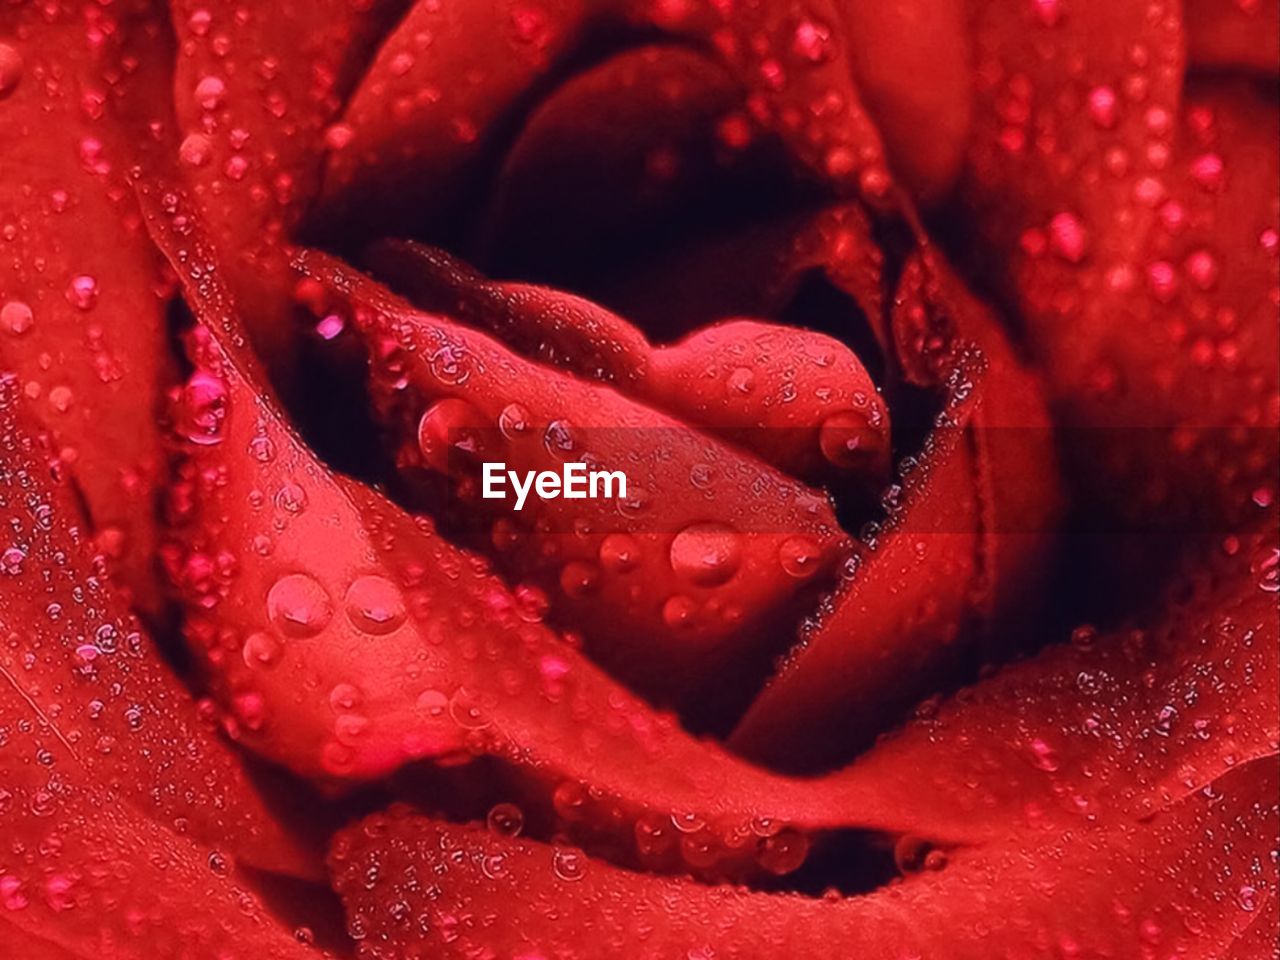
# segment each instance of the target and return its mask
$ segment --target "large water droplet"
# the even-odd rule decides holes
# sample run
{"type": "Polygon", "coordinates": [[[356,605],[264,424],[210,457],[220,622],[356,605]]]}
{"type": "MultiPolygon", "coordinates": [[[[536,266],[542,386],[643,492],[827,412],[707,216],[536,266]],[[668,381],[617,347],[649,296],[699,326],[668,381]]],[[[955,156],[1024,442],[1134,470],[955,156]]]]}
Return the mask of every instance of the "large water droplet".
{"type": "Polygon", "coordinates": [[[490,809],[486,819],[487,828],[493,833],[500,836],[511,838],[517,837],[521,833],[524,823],[524,815],[520,808],[514,804],[508,803],[499,803],[490,809]]]}
{"type": "Polygon", "coordinates": [[[549,423],[543,437],[544,446],[551,455],[561,460],[568,460],[573,454],[577,444],[572,425],[567,420],[557,419],[549,423]]]}
{"type": "Polygon", "coordinates": [[[507,405],[499,414],[498,425],[503,435],[509,439],[514,439],[526,433],[530,427],[530,414],[525,407],[517,403],[507,405]]]}
{"type": "Polygon", "coordinates": [[[279,661],[283,648],[278,639],[265,632],[257,632],[250,635],[246,640],[242,650],[242,657],[245,664],[252,669],[259,669],[273,666],[279,661]]]}
{"type": "Polygon", "coordinates": [[[819,431],[819,445],[825,459],[836,467],[851,470],[866,469],[883,455],[883,435],[873,427],[866,415],[858,411],[847,410],[832,414],[823,421],[819,431]]]}
{"type": "Polygon", "coordinates": [[[393,632],[405,621],[406,615],[404,603],[399,590],[385,578],[371,575],[358,578],[348,588],[345,599],[345,608],[348,617],[355,627],[365,633],[373,635],[383,635],[393,632]]]}
{"type": "Polygon", "coordinates": [[[554,851],[552,864],[555,875],[565,882],[579,882],[585,876],[586,868],[586,857],[581,851],[570,848],[558,848],[554,851]]]}
{"type": "Polygon", "coordinates": [[[432,404],[423,414],[418,425],[418,446],[427,465],[444,474],[460,468],[461,462],[452,458],[460,455],[467,458],[478,458],[482,452],[480,429],[484,419],[472,404],[457,398],[448,398],[432,404]]]}
{"type": "Polygon", "coordinates": [[[34,324],[34,317],[33,312],[29,305],[22,301],[7,301],[0,309],[0,329],[9,334],[16,336],[20,336],[30,330],[34,324]]]}
{"type": "Polygon", "coordinates": [[[806,835],[791,828],[784,828],[773,835],[762,839],[759,846],[758,861],[765,870],[775,875],[780,876],[792,873],[802,865],[807,857],[810,845],[806,835]]]}
{"type": "Polygon", "coordinates": [[[793,536],[784,541],[779,548],[779,560],[782,568],[786,574],[797,579],[805,579],[812,576],[817,571],[821,553],[820,547],[812,538],[805,536],[793,536]]]}
{"type": "Polygon", "coordinates": [[[283,635],[300,638],[315,636],[328,624],[332,616],[332,603],[323,586],[310,575],[299,573],[284,576],[273,585],[268,594],[267,607],[269,620],[283,635]]]}
{"type": "Polygon", "coordinates": [[[67,288],[66,295],[67,300],[76,308],[83,311],[91,310],[96,304],[100,293],[96,278],[89,275],[78,275],[73,277],[67,288]]]}
{"type": "Polygon", "coordinates": [[[671,544],[670,553],[671,566],[677,574],[691,583],[704,587],[718,586],[730,580],[739,569],[742,557],[741,535],[726,525],[714,522],[692,524],[676,535],[671,544]]]}
{"type": "Polygon", "coordinates": [[[637,568],[640,561],[640,546],[633,537],[624,533],[615,533],[605,537],[600,546],[599,555],[601,563],[605,569],[615,573],[626,573],[637,568]]]}
{"type": "Polygon", "coordinates": [[[228,411],[228,390],[224,381],[207,371],[197,370],[191,376],[182,390],[175,416],[175,431],[182,437],[198,445],[213,445],[221,442],[224,434],[225,419],[228,411]]]}

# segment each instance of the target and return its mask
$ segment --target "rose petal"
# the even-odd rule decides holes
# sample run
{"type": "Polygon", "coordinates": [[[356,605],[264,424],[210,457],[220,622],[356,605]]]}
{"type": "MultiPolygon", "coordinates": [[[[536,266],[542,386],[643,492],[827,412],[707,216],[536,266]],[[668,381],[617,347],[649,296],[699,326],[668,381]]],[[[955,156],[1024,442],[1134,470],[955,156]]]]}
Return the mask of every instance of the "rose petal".
{"type": "Polygon", "coordinates": [[[78,770],[72,781],[115,792],[162,825],[219,845],[259,868],[314,875],[317,866],[272,818],[233,755],[200,719],[189,695],[166,668],[139,625],[107,588],[98,559],[87,545],[68,483],[49,483],[49,458],[18,405],[19,381],[11,376],[0,381],[0,433],[5,439],[5,469],[0,488],[5,537],[0,546],[4,595],[0,602],[0,668],[10,704],[3,710],[11,724],[39,718],[69,751],[78,770]]]}
{"type": "Polygon", "coordinates": [[[197,199],[223,254],[228,277],[246,307],[252,335],[274,373],[291,386],[294,342],[287,299],[279,296],[288,261],[280,249],[319,190],[326,149],[342,140],[340,128],[331,127],[381,34],[391,26],[406,0],[314,0],[305,4],[265,3],[238,7],[199,0],[170,0],[170,13],[179,46],[172,81],[172,101],[153,121],[169,130],[169,110],[177,110],[177,140],[165,144],[197,199]]]}
{"type": "Polygon", "coordinates": [[[248,780],[238,760],[201,719],[188,693],[168,670],[140,626],[108,588],[97,559],[86,542],[69,485],[49,480],[49,458],[26,416],[18,411],[19,381],[11,375],[0,381],[0,434],[4,439],[4,469],[0,477],[0,517],[5,533],[0,549],[4,598],[0,599],[0,676],[6,696],[0,722],[11,728],[38,720],[65,749],[70,758],[60,769],[69,786],[92,785],[128,800],[142,814],[171,829],[217,845],[258,868],[315,876],[318,865],[276,822],[248,780]]]}
{"type": "MultiPolygon", "coordinates": [[[[856,0],[840,0],[835,5],[849,37],[849,56],[861,95],[884,138],[894,175],[925,201],[936,200],[950,188],[960,171],[970,123],[972,74],[966,5],[958,0],[900,0],[890,3],[867,3],[856,0]]],[[[809,34],[798,29],[797,40],[802,41],[809,34]]]]}
{"type": "Polygon", "coordinates": [[[615,271],[640,251],[664,246],[672,227],[687,233],[703,218],[742,221],[756,208],[772,209],[784,201],[789,174],[781,144],[748,115],[742,87],[722,63],[683,44],[651,44],[622,52],[569,78],[531,111],[508,150],[477,217],[472,239],[477,260],[501,275],[536,276],[563,286],[615,271]]]}
{"type": "Polygon", "coordinates": [[[902,274],[892,327],[901,367],[918,383],[946,380],[947,404],[924,447],[896,481],[886,523],[875,531],[846,582],[806,630],[799,646],[742,718],[730,742],[747,756],[795,770],[813,769],[847,757],[925,695],[974,672],[976,665],[1009,653],[994,638],[1016,634],[1035,608],[1059,508],[1053,438],[1036,379],[1017,362],[991,314],[961,287],[932,250],[910,258],[902,274]],[[966,357],[965,342],[981,345],[966,357]]]}
{"type": "Polygon", "coordinates": [[[483,185],[485,157],[501,147],[532,106],[540,87],[573,68],[575,56],[599,46],[653,41],[655,32],[712,55],[749,94],[748,108],[756,123],[783,139],[795,162],[811,177],[834,180],[840,190],[884,197],[890,187],[880,140],[853,91],[845,42],[829,2],[816,3],[812,16],[799,21],[774,4],[744,6],[731,12],[708,0],[675,3],[629,0],[584,5],[577,0],[560,0],[533,8],[507,3],[459,6],[418,2],[391,36],[349,104],[342,123],[351,131],[350,147],[330,160],[318,222],[360,231],[363,236],[409,231],[435,238],[465,211],[483,185]],[[796,38],[808,29],[827,36],[816,49],[796,38]],[[489,44],[474,44],[475,36],[493,37],[489,44]]]}
{"type": "Polygon", "coordinates": [[[1273,530],[1230,539],[1230,550],[1204,566],[1181,589],[1187,599],[1149,630],[1119,631],[1102,637],[1089,626],[1076,630],[1071,644],[1054,647],[959,694],[953,702],[924,712],[901,733],[887,739],[839,776],[875,783],[883,796],[896,796],[901,824],[917,819],[923,835],[933,831],[960,839],[1001,836],[1015,823],[1093,822],[1117,814],[1145,817],[1250,760],[1274,754],[1280,741],[1280,626],[1275,609],[1277,539],[1273,530]]]}
{"type": "Polygon", "coordinates": [[[2,743],[0,747],[0,825],[6,840],[0,855],[0,930],[16,929],[16,939],[5,940],[22,958],[59,957],[95,958],[107,956],[129,960],[192,955],[255,958],[301,958],[321,956],[300,945],[289,932],[275,925],[254,896],[226,878],[232,862],[225,854],[197,844],[143,818],[110,789],[90,779],[79,755],[84,747],[67,739],[66,732],[27,700],[22,690],[6,682],[0,692],[2,743]]]}
{"type": "MultiPolygon", "coordinates": [[[[180,195],[157,183],[144,187],[149,225],[174,265],[201,320],[192,337],[194,372],[182,397],[176,422],[185,433],[168,558],[188,609],[187,638],[211,672],[231,730],[245,745],[303,775],[334,783],[367,781],[419,760],[451,765],[488,755],[517,774],[523,798],[577,837],[656,868],[719,875],[757,871],[763,830],[808,834],[849,825],[893,822],[893,804],[882,805],[861,780],[814,791],[808,782],[781,779],[737,761],[715,745],[694,740],[669,716],[654,712],[542,625],[529,620],[517,600],[477,557],[442,538],[428,520],[411,518],[376,491],[330,473],[289,429],[249,356],[212,250],[180,195]]],[[[351,273],[330,264],[323,274],[347,283],[351,273]]]]}
{"type": "Polygon", "coordinates": [[[149,502],[154,496],[163,456],[153,414],[167,370],[163,349],[163,300],[158,294],[154,258],[140,225],[135,203],[122,178],[128,155],[114,114],[152,96],[163,65],[156,23],[140,15],[139,5],[122,5],[120,10],[90,8],[83,16],[74,4],[7,6],[0,18],[6,61],[0,115],[6,133],[0,146],[0,353],[7,369],[16,372],[37,416],[52,430],[63,460],[75,468],[101,545],[121,566],[121,578],[141,606],[154,613],[159,602],[153,560],[157,533],[149,502]]]}
{"type": "Polygon", "coordinates": [[[330,857],[337,887],[348,905],[349,927],[363,960],[410,956],[470,957],[485,955],[573,960],[609,955],[643,958],[702,957],[771,958],[786,955],[838,958],[861,955],[972,958],[1049,955],[1140,956],[1147,952],[1201,958],[1215,957],[1250,930],[1258,907],[1276,890],[1276,865],[1266,849],[1277,828],[1278,767],[1274,756],[1232,772],[1214,782],[1212,796],[1189,795],[1153,823],[1077,830],[1027,843],[1025,837],[956,856],[939,874],[919,876],[869,895],[841,900],[774,895],[631,874],[584,857],[580,851],[507,839],[410,815],[403,808],[372,817],[338,837],[330,857]]]}
{"type": "Polygon", "coordinates": [[[299,259],[300,270],[323,286],[352,319],[369,353],[375,406],[397,445],[401,477],[423,492],[453,469],[462,485],[434,504],[444,523],[472,519],[468,533],[495,549],[499,563],[551,596],[565,623],[582,632],[597,659],[608,664],[638,689],[666,701],[697,707],[702,723],[721,721],[765,670],[780,626],[792,620],[837,561],[844,540],[832,511],[821,495],[704,435],[608,389],[524,360],[489,338],[444,317],[420,313],[382,287],[324,255],[309,251],[299,259]],[[530,498],[519,514],[510,497],[495,506],[480,501],[478,466],[469,473],[453,442],[469,430],[479,438],[475,460],[502,461],[515,471],[559,471],[560,462],[588,457],[594,466],[627,473],[626,497],[578,500],[530,498]],[[809,557],[803,570],[788,570],[793,552],[809,557]],[[510,528],[516,542],[504,551],[502,536],[510,528]]]}
{"type": "Polygon", "coordinates": [[[553,0],[535,7],[506,3],[459,4],[415,3],[385,42],[346,105],[340,124],[342,147],[328,155],[318,221],[343,225],[369,235],[437,224],[455,213],[467,194],[493,126],[514,111],[528,89],[545,76],[577,38],[582,5],[578,0],[553,0]]]}
{"type": "Polygon", "coordinates": [[[1280,3],[1275,0],[1234,0],[1228,4],[1210,0],[1187,0],[1185,11],[1190,63],[1196,67],[1218,68],[1229,67],[1251,70],[1273,79],[1280,70],[1280,3]]]}
{"type": "MultiPolygon", "coordinates": [[[[969,208],[988,237],[1060,411],[1072,479],[1087,494],[1090,522],[1108,533],[1126,525],[1183,532],[1237,529],[1257,512],[1254,503],[1274,499],[1280,416],[1280,346],[1277,342],[1277,227],[1280,137],[1274,103],[1243,84],[1193,80],[1186,102],[1180,102],[1182,38],[1177,15],[1153,16],[1140,5],[1088,2],[1038,5],[1042,23],[1023,0],[994,0],[980,5],[977,110],[966,192],[969,208]]],[[[1152,537],[1147,563],[1157,564],[1162,547],[1152,537]]],[[[1118,554],[1115,536],[1101,544],[1106,554],[1118,554]]]]}
{"type": "Polygon", "coordinates": [[[422,309],[453,314],[492,332],[525,356],[561,367],[583,378],[598,380],[690,424],[707,428],[718,438],[728,439],[786,473],[811,482],[851,475],[878,489],[889,469],[889,413],[869,376],[853,352],[838,340],[805,330],[745,320],[730,321],[702,329],[675,344],[653,347],[634,326],[599,306],[565,292],[527,284],[491,282],[433,250],[414,243],[382,243],[371,255],[375,271],[422,309]],[[839,440],[858,444],[850,450],[837,446],[839,440]]]}

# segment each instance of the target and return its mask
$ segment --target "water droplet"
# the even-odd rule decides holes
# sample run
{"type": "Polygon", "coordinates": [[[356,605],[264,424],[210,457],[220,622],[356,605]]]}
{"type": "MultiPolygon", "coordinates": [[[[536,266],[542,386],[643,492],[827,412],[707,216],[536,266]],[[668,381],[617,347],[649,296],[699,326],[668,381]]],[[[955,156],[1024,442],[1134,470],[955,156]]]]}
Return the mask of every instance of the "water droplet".
{"type": "Polygon", "coordinates": [[[264,434],[258,434],[249,442],[249,452],[251,457],[259,463],[270,463],[275,457],[275,447],[273,441],[264,434]]]}
{"type": "Polygon", "coordinates": [[[1157,261],[1148,265],[1147,272],[1147,286],[1156,300],[1162,303],[1168,303],[1176,296],[1178,288],[1178,277],[1173,265],[1166,261],[1157,261]]]}
{"type": "Polygon", "coordinates": [[[96,279],[89,275],[77,275],[71,280],[66,292],[66,299],[76,308],[83,311],[91,310],[97,303],[99,291],[96,279]]]}
{"type": "Polygon", "coordinates": [[[20,336],[30,330],[34,324],[34,315],[29,305],[20,301],[8,301],[0,309],[0,326],[5,332],[15,336],[20,336]]]}
{"type": "Polygon", "coordinates": [[[544,446],[548,453],[561,460],[569,460],[576,448],[576,440],[571,423],[564,419],[557,419],[549,423],[544,434],[543,441],[544,446]]]}
{"type": "Polygon", "coordinates": [[[1037,738],[1031,741],[1028,746],[1034,765],[1040,769],[1049,772],[1057,771],[1061,765],[1061,761],[1056,751],[1042,739],[1037,738]]]}
{"type": "Polygon", "coordinates": [[[306,509],[308,499],[305,489],[296,482],[287,481],[280,487],[275,496],[274,501],[276,508],[293,515],[298,515],[306,509]]]}
{"type": "Polygon", "coordinates": [[[26,553],[18,547],[8,547],[0,556],[0,567],[7,575],[16,576],[22,572],[22,564],[26,557],[26,553]]]}
{"type": "Polygon", "coordinates": [[[670,560],[673,570],[688,582],[704,587],[719,586],[729,581],[739,569],[742,558],[741,536],[725,524],[713,522],[692,524],[676,535],[670,547],[670,560]]]}
{"type": "Polygon", "coordinates": [[[1049,223],[1048,236],[1051,248],[1056,255],[1071,263],[1079,263],[1086,254],[1088,237],[1083,223],[1078,216],[1069,212],[1061,212],[1054,216],[1049,223]]]}
{"type": "Polygon", "coordinates": [[[692,627],[695,621],[697,612],[697,604],[687,596],[677,595],[668,599],[664,604],[662,614],[664,622],[670,629],[677,630],[692,627]]]}
{"type": "Polygon", "coordinates": [[[211,872],[220,877],[225,877],[229,875],[231,871],[231,862],[225,855],[220,852],[215,850],[210,852],[207,859],[207,863],[211,872]]]}
{"type": "Polygon", "coordinates": [[[460,386],[469,380],[471,373],[471,356],[462,344],[448,344],[435,351],[428,359],[428,365],[434,377],[442,383],[451,386],[460,386]]]}
{"type": "Polygon", "coordinates": [[[417,437],[419,448],[427,464],[441,473],[449,473],[459,468],[459,462],[450,460],[457,454],[472,459],[480,457],[482,450],[480,431],[483,420],[478,410],[468,402],[457,398],[447,398],[431,405],[424,413],[419,421],[417,437]]]}
{"type": "Polygon", "coordinates": [[[553,854],[552,862],[554,873],[562,880],[568,882],[580,881],[585,876],[586,868],[586,857],[581,851],[570,848],[557,848],[553,854]]]}
{"type": "Polygon", "coordinates": [[[1185,262],[1186,273],[1194,285],[1202,290],[1209,290],[1216,284],[1219,274],[1219,266],[1217,260],[1209,251],[1201,249],[1190,253],[1185,262]]]}
{"type": "Polygon", "coordinates": [[[179,157],[181,162],[188,166],[197,168],[207,165],[213,157],[213,143],[208,136],[198,133],[192,133],[183,140],[179,148],[179,157]]]}
{"type": "Polygon", "coordinates": [[[732,370],[727,379],[727,386],[730,393],[743,396],[749,395],[755,387],[755,373],[750,367],[737,367],[732,370]]]}
{"type": "Polygon", "coordinates": [[[477,730],[487,727],[490,722],[486,716],[479,697],[465,688],[460,687],[449,700],[449,714],[456,724],[464,729],[477,730]]]}
{"type": "Polygon", "coordinates": [[[1090,116],[1097,125],[1104,129],[1111,129],[1115,125],[1118,115],[1118,99],[1114,89],[1109,86],[1102,85],[1094,87],[1090,92],[1088,99],[1090,116]]]}
{"type": "Polygon", "coordinates": [[[443,717],[449,705],[449,698],[442,692],[430,688],[419,695],[416,702],[417,708],[430,719],[439,719],[443,717]]]}
{"type": "Polygon", "coordinates": [[[406,611],[400,591],[385,577],[371,575],[358,578],[348,588],[345,599],[345,607],[348,618],[356,628],[367,634],[384,635],[395,631],[406,619],[406,611]]]}
{"type": "Polygon", "coordinates": [[[520,404],[512,403],[503,408],[499,416],[498,423],[501,432],[507,439],[514,439],[528,432],[530,425],[530,416],[528,410],[520,404]]]}
{"type": "Polygon", "coordinates": [[[550,605],[549,599],[544,591],[538,587],[528,584],[520,584],[513,591],[516,604],[516,612],[524,622],[535,623],[542,622],[548,612],[550,605]]]}
{"type": "Polygon", "coordinates": [[[349,683],[339,683],[332,688],[329,695],[329,703],[332,710],[336,713],[348,712],[356,709],[361,703],[363,699],[361,692],[357,687],[349,683]]]}
{"type": "Polygon", "coordinates": [[[524,827],[524,815],[520,808],[514,804],[508,803],[499,803],[492,807],[488,813],[486,821],[489,831],[499,836],[511,838],[518,837],[524,827]]]}
{"type": "Polygon", "coordinates": [[[599,554],[600,560],[605,569],[614,573],[627,573],[637,568],[640,561],[640,546],[632,536],[622,533],[615,533],[605,537],[601,543],[599,554]]]}
{"type": "Polygon", "coordinates": [[[303,638],[315,636],[328,624],[332,616],[332,605],[329,597],[323,586],[314,578],[306,574],[299,573],[284,576],[271,587],[267,599],[268,618],[282,634],[292,637],[303,638]]]}
{"type": "Polygon", "coordinates": [[[323,339],[327,341],[332,341],[342,333],[345,328],[345,320],[338,314],[332,313],[326,315],[317,322],[315,326],[316,333],[323,339]]]}
{"type": "Polygon", "coordinates": [[[270,634],[263,632],[257,632],[250,635],[246,640],[242,650],[242,657],[245,665],[252,669],[256,669],[274,666],[279,660],[283,648],[280,642],[270,634]]]}
{"type": "Polygon", "coordinates": [[[49,392],[48,399],[50,404],[54,409],[60,413],[66,413],[72,406],[74,399],[74,395],[70,388],[64,385],[54,386],[49,392]]]}
{"type": "Polygon", "coordinates": [[[507,875],[508,870],[505,853],[489,853],[482,857],[480,865],[482,873],[489,879],[496,880],[507,875]]]}
{"type": "Polygon", "coordinates": [[[581,561],[570,561],[562,570],[559,578],[561,587],[566,596],[575,599],[579,599],[595,592],[599,585],[599,579],[600,571],[592,564],[581,561]]]}
{"type": "Polygon", "coordinates": [[[804,579],[810,577],[817,571],[821,553],[820,547],[812,538],[805,536],[793,536],[784,541],[779,548],[779,558],[780,564],[785,573],[797,579],[804,579]]]}
{"type": "Polygon", "coordinates": [[[205,76],[197,84],[194,90],[195,100],[202,110],[211,111],[216,109],[222,105],[226,92],[225,84],[221,78],[214,76],[205,76]]]}
{"type": "Polygon", "coordinates": [[[831,56],[831,30],[824,24],[810,20],[804,20],[797,25],[793,38],[793,48],[797,54],[812,63],[822,63],[831,56]]]}
{"type": "Polygon", "coordinates": [[[819,445],[825,459],[833,465],[842,469],[857,470],[867,469],[884,455],[884,438],[882,432],[875,429],[865,414],[852,410],[836,412],[825,419],[819,430],[819,445]]]}
{"type": "Polygon", "coordinates": [[[356,744],[371,724],[368,718],[359,714],[347,713],[338,716],[334,723],[334,736],[337,741],[348,746],[356,744]]]}
{"type": "Polygon", "coordinates": [[[1255,577],[1259,588],[1265,592],[1270,593],[1280,592],[1280,548],[1264,546],[1257,551],[1251,560],[1251,571],[1255,577]]]}
{"type": "Polygon", "coordinates": [[[332,151],[339,151],[344,149],[352,143],[355,137],[355,131],[349,124],[338,123],[330,126],[325,130],[324,141],[326,148],[332,151]]]}
{"type": "Polygon", "coordinates": [[[213,445],[221,442],[224,434],[225,419],[228,412],[228,391],[225,382],[207,371],[197,370],[190,377],[182,390],[175,414],[175,431],[183,438],[199,445],[213,445]]]}
{"type": "Polygon", "coordinates": [[[773,835],[762,839],[759,846],[758,861],[765,870],[777,876],[789,874],[801,867],[808,855],[810,843],[806,835],[791,828],[784,828],[773,835]]]}
{"type": "Polygon", "coordinates": [[[1221,187],[1224,177],[1225,167],[1222,157],[1215,153],[1205,153],[1197,157],[1191,162],[1190,169],[1191,176],[1202,189],[1209,191],[1215,191],[1221,187]]]}

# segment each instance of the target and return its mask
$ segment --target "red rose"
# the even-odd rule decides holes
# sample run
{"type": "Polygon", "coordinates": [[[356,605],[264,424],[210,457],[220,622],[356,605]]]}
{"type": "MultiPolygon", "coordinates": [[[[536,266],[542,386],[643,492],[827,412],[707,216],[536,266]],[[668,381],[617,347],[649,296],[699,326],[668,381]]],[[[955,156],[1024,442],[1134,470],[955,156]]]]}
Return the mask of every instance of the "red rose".
{"type": "Polygon", "coordinates": [[[13,957],[707,958],[1260,956],[1276,937],[1280,710],[1277,653],[1280,228],[1276,2],[1216,6],[1074,0],[794,4],[762,0],[441,0],[247,4],[10,2],[0,14],[0,500],[0,625],[0,929],[13,957]],[[562,497],[576,468],[621,478],[618,493],[562,497]],[[520,498],[489,496],[489,476],[529,486],[520,498]]]}

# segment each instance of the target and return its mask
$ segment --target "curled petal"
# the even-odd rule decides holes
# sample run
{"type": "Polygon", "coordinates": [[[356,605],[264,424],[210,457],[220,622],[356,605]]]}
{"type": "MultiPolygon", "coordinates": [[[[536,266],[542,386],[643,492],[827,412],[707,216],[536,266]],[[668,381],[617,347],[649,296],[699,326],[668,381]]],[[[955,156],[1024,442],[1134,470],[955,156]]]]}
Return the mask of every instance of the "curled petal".
{"type": "Polygon", "coordinates": [[[1276,891],[1277,869],[1259,839],[1276,835],[1280,766],[1273,755],[1227,774],[1213,785],[1213,796],[1189,795],[1154,822],[1071,831],[1027,845],[1015,841],[957,855],[938,873],[921,875],[864,897],[810,899],[631,874],[586,858],[574,849],[507,840],[473,829],[434,822],[398,809],[350,828],[336,840],[329,861],[363,960],[422,955],[464,958],[479,954],[583,960],[604,955],[640,958],[701,957],[770,958],[797,953],[824,959],[862,955],[979,958],[1003,956],[1140,956],[1151,950],[1198,958],[1218,957],[1262,918],[1256,913],[1276,891]]]}
{"type": "MultiPolygon", "coordinates": [[[[318,867],[270,813],[231,750],[201,718],[197,707],[123,603],[111,591],[78,517],[75,496],[65,481],[50,480],[50,458],[27,414],[18,409],[19,381],[10,375],[0,380],[0,461],[0,516],[5,532],[0,551],[4,589],[0,604],[0,725],[12,731],[37,722],[42,742],[56,743],[59,764],[45,773],[72,790],[92,788],[136,807],[133,818],[149,817],[164,827],[220,847],[249,864],[265,869],[314,876],[318,867]]],[[[16,747],[0,750],[18,764],[16,747]]]]}
{"type": "Polygon", "coordinates": [[[924,386],[944,382],[947,402],[920,454],[909,459],[894,485],[886,522],[867,537],[846,581],[806,629],[801,642],[741,720],[731,742],[746,755],[795,769],[812,769],[839,759],[883,730],[887,716],[898,716],[947,680],[1010,651],[996,647],[995,638],[1008,634],[1030,606],[1027,601],[1043,584],[1044,564],[1059,509],[1054,441],[1036,378],[1018,363],[992,315],[967,293],[932,250],[910,257],[901,277],[890,334],[904,377],[924,386]]]}
{"type": "Polygon", "coordinates": [[[459,484],[434,504],[447,524],[462,510],[482,520],[477,537],[517,579],[529,579],[553,598],[566,623],[584,634],[594,653],[647,694],[704,710],[704,720],[759,679],[779,634],[838,560],[845,539],[824,496],[708,436],[600,384],[590,383],[524,360],[497,342],[446,317],[418,312],[383,288],[323,254],[308,252],[299,259],[300,269],[349,312],[368,353],[376,411],[393,436],[403,477],[425,492],[443,475],[454,474],[459,484]],[[516,473],[558,472],[563,460],[625,474],[626,496],[546,499],[531,496],[522,506],[509,495],[495,508],[481,499],[478,461],[506,463],[516,473]]]}
{"type": "Polygon", "coordinates": [[[888,470],[890,417],[886,405],[863,365],[850,349],[833,338],[805,330],[750,320],[732,320],[702,329],[673,344],[655,347],[642,332],[614,313],[572,294],[529,284],[491,282],[452,261],[447,255],[413,243],[387,242],[373,253],[374,268],[422,309],[450,313],[491,332],[526,356],[562,367],[584,378],[599,380],[678,419],[736,443],[786,473],[813,482],[852,475],[870,487],[881,485],[888,470]]]}

